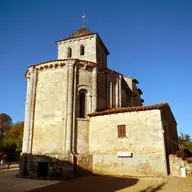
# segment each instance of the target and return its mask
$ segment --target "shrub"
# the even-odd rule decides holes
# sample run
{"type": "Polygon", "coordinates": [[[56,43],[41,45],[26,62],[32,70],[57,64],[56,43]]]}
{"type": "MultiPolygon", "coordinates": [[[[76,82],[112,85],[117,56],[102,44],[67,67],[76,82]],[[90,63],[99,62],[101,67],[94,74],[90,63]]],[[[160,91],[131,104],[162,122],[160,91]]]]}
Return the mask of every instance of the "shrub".
{"type": "Polygon", "coordinates": [[[182,156],[182,152],[180,151],[176,151],[176,155],[177,157],[181,157],[182,156]]]}
{"type": "Polygon", "coordinates": [[[183,148],[185,149],[180,149],[180,150],[176,152],[176,156],[178,157],[182,157],[183,161],[184,160],[188,158],[192,157],[192,152],[187,148],[183,148]]]}
{"type": "Polygon", "coordinates": [[[192,153],[188,148],[184,148],[183,151],[183,155],[185,158],[192,157],[192,153]]]}

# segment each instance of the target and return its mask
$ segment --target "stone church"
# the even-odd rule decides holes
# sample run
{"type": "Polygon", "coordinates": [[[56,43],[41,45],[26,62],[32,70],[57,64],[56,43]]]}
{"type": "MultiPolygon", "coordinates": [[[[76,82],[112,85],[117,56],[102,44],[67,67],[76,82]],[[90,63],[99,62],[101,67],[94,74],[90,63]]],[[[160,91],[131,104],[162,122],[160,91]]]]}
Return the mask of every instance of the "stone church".
{"type": "Polygon", "coordinates": [[[24,177],[59,177],[66,178],[91,173],[101,175],[126,176],[165,176],[169,174],[169,164],[168,155],[174,153],[178,148],[177,124],[168,103],[164,103],[147,106],[143,106],[142,92],[138,85],[138,81],[134,78],[130,78],[108,68],[107,58],[109,52],[99,35],[90,31],[85,26],[78,30],[66,38],[56,42],[58,46],[58,55],[57,60],[48,61],[41,63],[29,66],[25,75],[27,82],[27,89],[24,132],[23,145],[20,164],[20,175],[24,177]]]}

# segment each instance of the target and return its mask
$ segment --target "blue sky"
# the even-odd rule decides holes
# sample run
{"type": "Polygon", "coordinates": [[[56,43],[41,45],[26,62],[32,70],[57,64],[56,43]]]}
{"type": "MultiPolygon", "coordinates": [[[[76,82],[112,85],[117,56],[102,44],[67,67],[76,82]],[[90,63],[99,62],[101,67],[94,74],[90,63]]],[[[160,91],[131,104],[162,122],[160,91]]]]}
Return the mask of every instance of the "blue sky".
{"type": "Polygon", "coordinates": [[[95,1],[87,0],[76,1],[52,0],[0,0],[0,71],[1,73],[0,78],[1,86],[0,113],[4,112],[10,115],[14,122],[24,120],[24,114],[26,94],[26,82],[24,75],[29,65],[39,63],[44,61],[57,59],[57,47],[55,41],[66,37],[75,31],[79,29],[82,25],[81,17],[83,12],[86,12],[88,19],[86,23],[87,28],[94,32],[98,32],[111,54],[108,59],[108,67],[125,75],[136,78],[140,82],[139,86],[143,92],[143,97],[145,101],[145,105],[163,102],[169,102],[178,124],[178,132],[182,132],[192,134],[191,112],[192,106],[191,96],[192,90],[191,84],[192,80],[192,0],[135,0],[103,1],[99,0],[95,1]]]}

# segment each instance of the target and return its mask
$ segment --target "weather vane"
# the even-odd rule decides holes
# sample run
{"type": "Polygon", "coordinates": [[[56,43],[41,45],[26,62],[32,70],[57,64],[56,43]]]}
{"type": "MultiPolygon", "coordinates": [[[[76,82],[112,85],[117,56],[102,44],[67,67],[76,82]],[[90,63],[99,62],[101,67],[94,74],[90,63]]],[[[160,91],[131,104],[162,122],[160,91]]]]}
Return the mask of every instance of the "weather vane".
{"type": "Polygon", "coordinates": [[[87,19],[86,14],[84,12],[82,16],[83,27],[85,27],[85,22],[87,19]]]}

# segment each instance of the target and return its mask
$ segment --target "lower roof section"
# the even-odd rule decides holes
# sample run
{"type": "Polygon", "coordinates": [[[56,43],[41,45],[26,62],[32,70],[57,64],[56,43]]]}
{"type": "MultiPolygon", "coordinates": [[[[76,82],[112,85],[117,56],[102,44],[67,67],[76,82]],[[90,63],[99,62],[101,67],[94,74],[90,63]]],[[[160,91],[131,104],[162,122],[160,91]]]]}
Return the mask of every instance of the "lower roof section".
{"type": "Polygon", "coordinates": [[[161,109],[167,106],[169,107],[169,104],[167,103],[159,103],[161,104],[156,104],[145,106],[135,106],[131,107],[117,108],[107,110],[96,112],[95,112],[88,114],[89,117],[98,116],[113,114],[121,113],[130,112],[136,112],[150,110],[161,109]]]}

